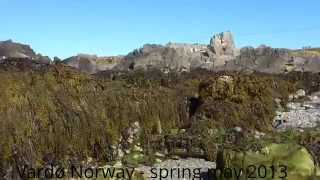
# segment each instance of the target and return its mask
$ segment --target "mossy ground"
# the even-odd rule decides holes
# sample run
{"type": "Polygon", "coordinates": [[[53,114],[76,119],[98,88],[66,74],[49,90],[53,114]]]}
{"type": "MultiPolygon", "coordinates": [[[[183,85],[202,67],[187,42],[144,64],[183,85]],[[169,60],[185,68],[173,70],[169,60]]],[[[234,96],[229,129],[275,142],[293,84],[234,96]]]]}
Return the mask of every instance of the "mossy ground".
{"type": "MultiPolygon", "coordinates": [[[[276,107],[273,98],[280,98],[285,103],[289,94],[301,87],[310,87],[314,92],[318,87],[313,82],[318,83],[320,78],[316,78],[311,74],[302,76],[298,75],[276,76],[261,74],[254,74],[250,75],[232,72],[217,73],[201,71],[178,74],[174,73],[164,74],[158,71],[140,71],[125,73],[107,72],[92,76],[80,73],[73,69],[60,64],[41,67],[30,67],[23,62],[17,62],[12,65],[0,65],[0,148],[0,167],[4,169],[15,164],[32,164],[36,166],[40,166],[46,163],[65,164],[71,160],[81,162],[91,157],[100,162],[105,162],[108,158],[108,147],[113,144],[117,144],[124,129],[128,127],[130,123],[138,121],[142,127],[141,142],[145,149],[153,149],[147,145],[151,138],[158,135],[158,123],[160,119],[163,136],[171,134],[172,129],[187,129],[188,133],[202,137],[202,143],[208,155],[213,156],[210,152],[216,152],[217,144],[222,144],[224,140],[223,133],[236,126],[240,126],[247,132],[257,130],[270,133],[272,121],[276,107]],[[196,98],[200,103],[195,108],[193,114],[190,110],[189,98],[196,98]],[[227,75],[233,78],[233,83],[219,83],[218,78],[223,75],[227,75]],[[213,136],[206,134],[213,129],[221,133],[213,136]],[[312,79],[312,82],[304,82],[305,79],[312,79]]],[[[250,145],[249,139],[246,143],[250,145]]],[[[129,155],[128,160],[132,160],[129,155]]]]}

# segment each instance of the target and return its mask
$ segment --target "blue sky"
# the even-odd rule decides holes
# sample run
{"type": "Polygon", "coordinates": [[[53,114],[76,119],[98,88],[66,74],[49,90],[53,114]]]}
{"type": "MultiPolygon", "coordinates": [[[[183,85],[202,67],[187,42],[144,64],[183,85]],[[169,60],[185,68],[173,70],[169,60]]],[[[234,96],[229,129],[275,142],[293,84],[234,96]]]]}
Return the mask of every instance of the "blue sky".
{"type": "Polygon", "coordinates": [[[320,0],[267,0],[263,1],[253,0],[227,0],[223,1],[207,0],[88,0],[0,0],[0,15],[1,19],[0,28],[0,40],[10,39],[31,45],[35,51],[52,57],[57,56],[64,58],[80,53],[86,53],[102,55],[111,55],[124,54],[147,43],[159,43],[164,44],[168,42],[208,43],[211,36],[215,33],[229,30],[234,33],[236,46],[240,47],[249,45],[254,46],[265,44],[276,47],[299,48],[303,46],[320,46],[320,0]]]}

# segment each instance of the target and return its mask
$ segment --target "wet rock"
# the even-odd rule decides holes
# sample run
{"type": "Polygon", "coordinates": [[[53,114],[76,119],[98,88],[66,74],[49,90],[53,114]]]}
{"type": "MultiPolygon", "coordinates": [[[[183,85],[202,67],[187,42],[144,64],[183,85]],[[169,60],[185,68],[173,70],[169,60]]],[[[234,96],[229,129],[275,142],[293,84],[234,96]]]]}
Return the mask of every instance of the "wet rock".
{"type": "Polygon", "coordinates": [[[306,94],[305,90],[301,89],[299,89],[294,96],[294,98],[298,99],[299,98],[304,97],[306,94]]]}

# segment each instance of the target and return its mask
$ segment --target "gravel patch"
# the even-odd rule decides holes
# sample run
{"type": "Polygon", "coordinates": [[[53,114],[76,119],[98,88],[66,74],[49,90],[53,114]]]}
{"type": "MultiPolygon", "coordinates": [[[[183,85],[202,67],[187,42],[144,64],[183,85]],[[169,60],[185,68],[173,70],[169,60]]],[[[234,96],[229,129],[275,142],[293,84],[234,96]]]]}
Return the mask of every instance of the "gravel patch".
{"type": "Polygon", "coordinates": [[[320,123],[320,93],[316,93],[308,97],[312,100],[301,103],[288,103],[287,106],[289,110],[288,112],[277,112],[277,116],[275,119],[274,123],[274,127],[277,129],[284,130],[292,128],[312,128],[317,127],[320,123]]]}

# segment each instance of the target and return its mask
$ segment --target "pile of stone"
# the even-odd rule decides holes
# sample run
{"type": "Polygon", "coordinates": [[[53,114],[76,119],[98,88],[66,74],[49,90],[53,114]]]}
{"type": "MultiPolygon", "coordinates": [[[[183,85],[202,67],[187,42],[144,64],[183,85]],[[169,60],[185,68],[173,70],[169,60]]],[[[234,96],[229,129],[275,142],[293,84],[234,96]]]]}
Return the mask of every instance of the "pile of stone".
{"type": "MultiPolygon", "coordinates": [[[[287,104],[287,107],[288,111],[281,111],[277,112],[277,115],[274,122],[274,127],[277,129],[283,130],[293,128],[312,128],[317,127],[320,123],[320,93],[314,93],[308,97],[310,100],[303,102],[291,102],[287,104]]],[[[289,99],[294,100],[304,96],[305,92],[303,90],[299,90],[296,94],[292,95],[289,96],[289,99]]]]}

